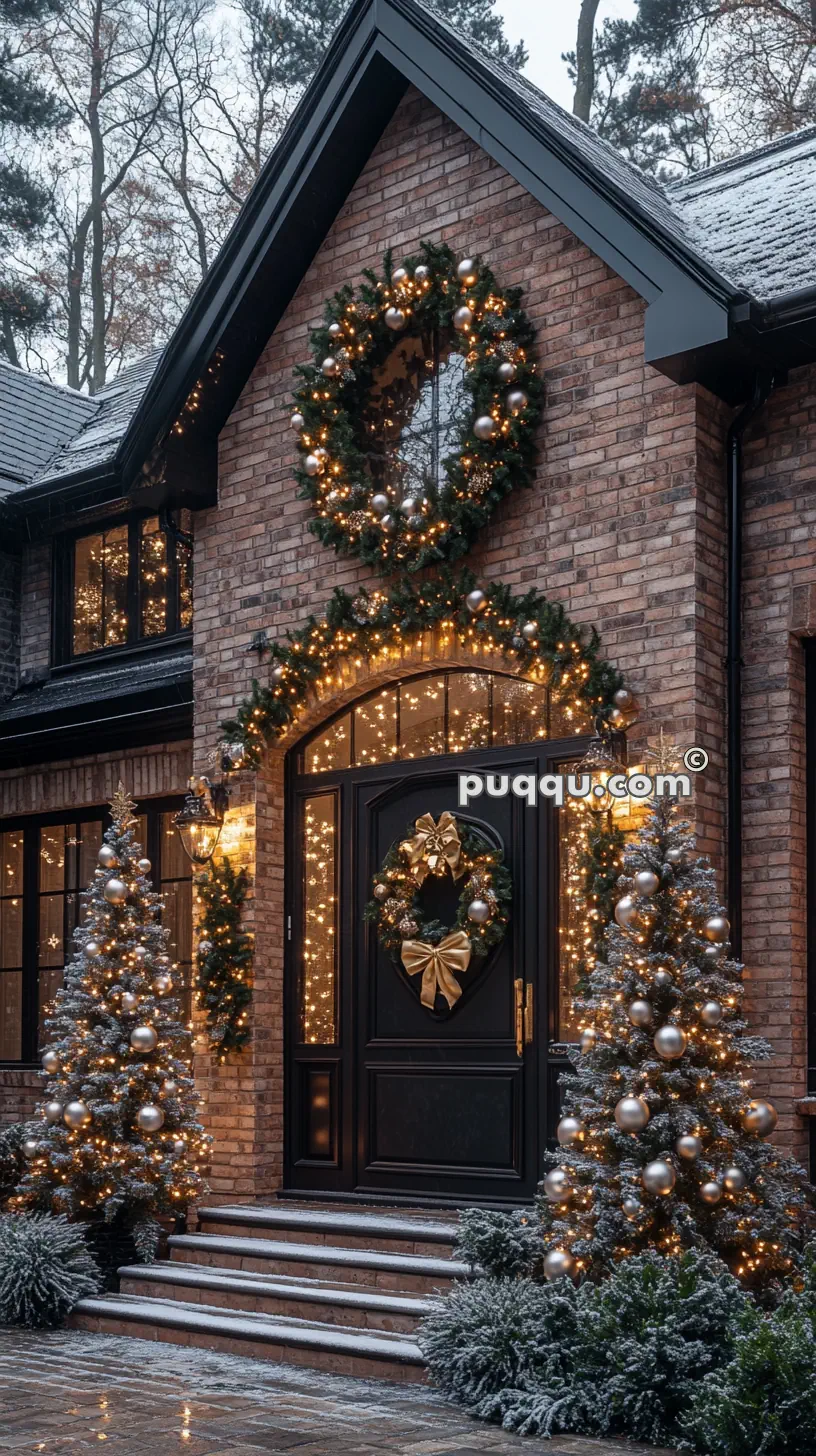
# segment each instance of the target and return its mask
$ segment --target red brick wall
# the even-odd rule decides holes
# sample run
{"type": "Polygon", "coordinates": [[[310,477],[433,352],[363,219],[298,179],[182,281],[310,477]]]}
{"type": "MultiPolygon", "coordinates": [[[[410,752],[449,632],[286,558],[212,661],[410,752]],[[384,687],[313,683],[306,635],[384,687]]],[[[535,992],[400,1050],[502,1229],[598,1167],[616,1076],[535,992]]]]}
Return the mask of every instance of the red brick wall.
{"type": "MultiPolygon", "coordinates": [[[[701,742],[713,756],[697,805],[704,844],[720,854],[722,821],[724,555],[722,466],[723,410],[701,390],[677,387],[643,364],[643,302],[456,127],[411,91],[376,148],[250,379],[221,437],[219,504],[196,520],[196,751],[201,761],[218,737],[220,723],[246,693],[258,664],[246,650],[252,631],[263,626],[280,635],[323,607],[336,584],[349,588],[374,578],[352,558],[338,558],[307,531],[309,512],[292,479],[295,451],[289,421],[293,366],[308,356],[308,330],[321,319],[324,298],[393,246],[398,256],[425,238],[447,241],[460,254],[483,252],[502,284],[520,283],[538,331],[538,355],[547,390],[535,488],[504,503],[468,561],[485,580],[504,580],[518,589],[534,585],[565,605],[577,622],[600,627],[604,653],[621,667],[644,704],[635,744],[661,724],[684,743],[701,742]]],[[[226,1198],[250,1186],[260,1195],[278,1185],[282,1160],[283,766],[279,749],[256,780],[257,843],[255,1041],[243,1059],[209,1076],[208,1096],[220,1119],[230,1118],[251,1158],[237,1167],[230,1138],[216,1151],[215,1194],[226,1198]]]]}

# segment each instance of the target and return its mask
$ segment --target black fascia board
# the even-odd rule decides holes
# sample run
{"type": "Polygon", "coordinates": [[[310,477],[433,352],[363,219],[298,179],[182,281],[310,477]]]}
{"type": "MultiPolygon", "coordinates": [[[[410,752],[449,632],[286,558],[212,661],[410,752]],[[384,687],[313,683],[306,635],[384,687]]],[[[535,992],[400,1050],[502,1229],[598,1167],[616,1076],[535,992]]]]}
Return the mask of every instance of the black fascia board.
{"type": "Polygon", "coordinates": [[[216,349],[223,348],[223,396],[214,402],[208,428],[218,433],[259,357],[410,82],[432,100],[646,299],[646,358],[654,361],[728,340],[730,307],[742,294],[634,202],[527,109],[494,71],[408,0],[357,0],[346,16],[321,67],[264,169],[205,279],[194,296],[149,385],[117,454],[117,469],[127,489],[154,441],[164,435],[216,349]]]}
{"type": "Polygon", "coordinates": [[[192,676],[169,685],[155,686],[138,695],[119,694],[103,699],[98,698],[61,708],[0,721],[0,770],[40,763],[50,764],[87,752],[90,738],[94,752],[102,752],[114,747],[125,749],[188,737],[193,730],[193,703],[192,676]]]}

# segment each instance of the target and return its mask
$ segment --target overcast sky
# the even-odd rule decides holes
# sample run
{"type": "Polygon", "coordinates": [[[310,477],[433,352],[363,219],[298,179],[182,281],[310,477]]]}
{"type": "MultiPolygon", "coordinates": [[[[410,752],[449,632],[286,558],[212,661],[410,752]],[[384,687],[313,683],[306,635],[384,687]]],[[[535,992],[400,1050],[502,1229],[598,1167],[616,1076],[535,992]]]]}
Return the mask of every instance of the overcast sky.
{"type": "MultiPolygon", "coordinates": [[[[496,0],[496,8],[504,16],[506,36],[513,42],[523,37],[530,53],[530,59],[524,71],[525,76],[563,106],[572,109],[572,87],[561,59],[562,52],[574,49],[580,0],[496,0]]],[[[634,0],[602,0],[596,24],[600,24],[607,17],[630,17],[635,9],[634,0]]]]}

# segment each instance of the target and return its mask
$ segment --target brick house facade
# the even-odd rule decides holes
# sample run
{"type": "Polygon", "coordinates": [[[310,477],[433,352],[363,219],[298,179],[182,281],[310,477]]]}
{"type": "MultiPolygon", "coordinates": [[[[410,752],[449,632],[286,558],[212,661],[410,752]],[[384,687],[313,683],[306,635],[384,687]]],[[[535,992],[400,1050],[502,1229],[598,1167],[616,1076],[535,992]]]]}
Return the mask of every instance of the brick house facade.
{"type": "MultiPolygon", "coordinates": [[[[194,549],[192,634],[181,632],[157,659],[135,648],[113,693],[81,671],[54,660],[61,535],[76,530],[80,492],[103,477],[70,420],[52,461],[10,493],[7,509],[15,527],[40,511],[31,541],[4,560],[3,624],[7,597],[16,603],[16,625],[0,625],[15,693],[0,714],[0,827],[102,807],[121,776],[143,808],[178,801],[191,769],[207,772],[222,726],[269,664],[250,650],[255,632],[281,638],[323,610],[335,587],[379,586],[377,573],[318,544],[292,474],[297,453],[289,422],[294,365],[305,359],[326,298],[392,249],[399,258],[427,239],[488,260],[502,286],[522,285],[545,389],[534,486],[502,503],[466,560],[481,581],[542,590],[580,625],[600,632],[603,653],[637,695],[641,713],[629,736],[632,762],[659,732],[711,755],[691,807],[699,841],[724,878],[728,860],[726,655],[728,570],[727,431],[757,369],[780,380],[747,428],[744,450],[742,842],[743,936],[749,1019],[771,1037],[776,1057],[757,1077],[780,1111],[779,1138],[808,1155],[807,833],[806,640],[816,629],[813,487],[816,471],[816,374],[804,325],[786,361],[784,339],[762,347],[730,323],[713,339],[710,279],[700,311],[700,348],[654,342],[660,297],[609,261],[625,247],[597,221],[578,226],[579,196],[548,207],[517,156],[466,120],[461,96],[443,106],[432,65],[419,78],[420,48],[436,25],[412,0],[399,0],[391,34],[384,8],[359,3],[293,125],[296,138],[331,91],[364,22],[404,51],[402,93],[386,119],[373,112],[350,184],[297,265],[275,252],[265,266],[282,275],[269,329],[223,312],[193,359],[193,327],[226,284],[215,267],[211,297],[198,298],[163,360],[100,403],[127,444],[167,381],[173,349],[184,362],[179,385],[220,350],[224,382],[204,397],[204,426],[194,423],[188,471],[169,452],[160,487],[130,446],[129,482],[117,456],[104,499],[92,499],[91,527],[134,513],[189,510],[194,549]]],[[[297,874],[289,793],[295,745],[339,711],[396,678],[475,666],[461,652],[436,645],[382,672],[361,665],[338,690],[310,703],[256,773],[236,774],[222,847],[253,874],[247,921],[256,943],[252,1039],[247,1051],[216,1068],[199,1040],[195,1067],[208,1128],[215,1135],[212,1196],[223,1201],[269,1197],[293,1181],[287,1143],[286,1031],[292,972],[286,954],[292,876],[297,874]]],[[[0,1116],[12,1121],[34,1105],[37,1076],[23,1053],[0,1065],[0,1116]]],[[[587,132],[574,165],[598,176],[613,160],[587,132]]],[[[462,47],[457,64],[490,73],[496,86],[507,79],[462,47]]],[[[643,181],[643,216],[669,204],[643,181]]],[[[457,63],[457,42],[439,26],[446,65],[457,63]]],[[[678,283],[678,336],[693,324],[678,283]]],[[[733,317],[751,293],[736,279],[733,317]]],[[[553,117],[569,145],[577,124],[553,117]]],[[[182,413],[184,390],[167,416],[182,413]]],[[[549,1036],[542,1012],[535,1036],[549,1036]]]]}

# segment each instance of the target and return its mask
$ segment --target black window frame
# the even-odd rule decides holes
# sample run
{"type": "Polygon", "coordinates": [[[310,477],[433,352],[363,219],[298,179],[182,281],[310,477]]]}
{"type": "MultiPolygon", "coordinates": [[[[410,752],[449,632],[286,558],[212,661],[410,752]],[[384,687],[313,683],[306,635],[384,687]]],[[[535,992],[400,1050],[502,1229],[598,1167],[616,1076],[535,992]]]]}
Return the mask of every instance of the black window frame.
{"type": "MultiPolygon", "coordinates": [[[[103,832],[111,823],[109,806],[96,806],[73,809],[62,809],[36,815],[16,815],[0,820],[0,832],[22,830],[24,834],[23,863],[22,1047],[20,1060],[0,1059],[0,1070],[25,1071],[40,1067],[39,1042],[39,975],[42,968],[39,963],[39,914],[40,902],[39,847],[40,831],[44,828],[65,824],[81,824],[102,820],[103,832]]],[[[178,794],[137,802],[135,814],[147,816],[146,842],[142,847],[152,865],[150,878],[154,888],[161,888],[162,874],[161,851],[161,815],[181,808],[184,795],[178,794]]],[[[194,883],[191,871],[191,894],[194,894],[194,883]]],[[[70,942],[66,939],[66,952],[70,950],[70,942]]]]}
{"type": "Polygon", "coordinates": [[[180,626],[180,606],[178,536],[186,534],[171,514],[169,529],[161,511],[146,509],[136,512],[121,512],[60,534],[55,543],[53,571],[51,651],[52,665],[58,668],[73,668],[117,657],[124,658],[191,641],[192,627],[180,626]],[[82,538],[103,533],[123,525],[128,527],[128,584],[127,595],[128,637],[125,643],[99,647],[87,652],[75,653],[73,647],[75,571],[76,545],[82,538]],[[167,544],[168,580],[168,627],[165,632],[147,637],[141,635],[140,548],[142,522],[158,517],[160,530],[164,532],[167,544]]]}

